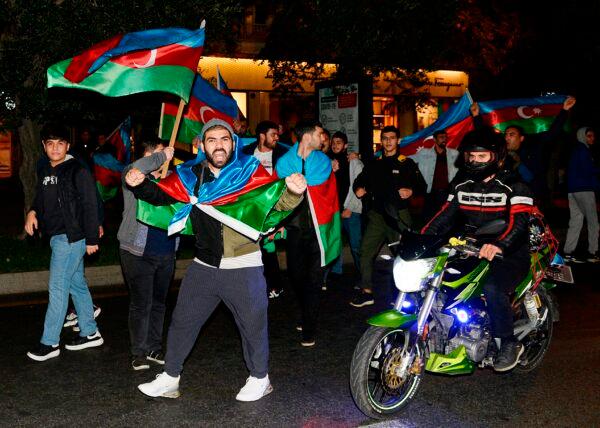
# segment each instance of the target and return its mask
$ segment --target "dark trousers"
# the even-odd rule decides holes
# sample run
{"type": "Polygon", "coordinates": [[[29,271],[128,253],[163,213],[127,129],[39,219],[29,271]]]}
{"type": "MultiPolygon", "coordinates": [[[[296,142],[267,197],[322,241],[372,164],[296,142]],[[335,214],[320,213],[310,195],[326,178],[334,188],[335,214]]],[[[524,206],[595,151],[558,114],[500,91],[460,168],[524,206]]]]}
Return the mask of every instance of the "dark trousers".
{"type": "Polygon", "coordinates": [[[282,289],[283,287],[277,251],[271,252],[265,251],[261,246],[261,251],[264,268],[264,274],[268,288],[271,289],[282,289]]]}
{"type": "Polygon", "coordinates": [[[422,221],[423,225],[427,224],[433,216],[435,216],[447,200],[448,196],[448,191],[444,190],[432,190],[433,191],[425,195],[424,202],[422,217],[422,221]]]}
{"type": "Polygon", "coordinates": [[[129,315],[129,326],[131,354],[135,356],[143,356],[152,351],[160,351],[162,347],[162,340],[165,311],[165,302],[173,275],[175,262],[175,255],[157,257],[147,256],[136,256],[120,248],[120,255],[122,270],[130,292],[129,315]]]}
{"type": "Polygon", "coordinates": [[[289,227],[287,231],[287,270],[300,304],[301,312],[301,322],[303,329],[303,338],[312,339],[316,335],[320,301],[321,287],[323,282],[324,270],[321,266],[321,256],[315,230],[294,228],[289,227]]]}
{"type": "Polygon", "coordinates": [[[193,262],[188,269],[182,281],[177,302],[168,332],[165,371],[171,376],[176,377],[181,373],[185,361],[195,343],[201,328],[221,301],[230,309],[240,332],[244,358],[251,376],[262,378],[268,374],[268,364],[269,354],[267,316],[268,300],[262,266],[237,269],[219,269],[193,262]]]}
{"type": "Polygon", "coordinates": [[[514,333],[513,326],[513,312],[510,299],[510,295],[514,291],[516,287],[526,276],[530,267],[529,253],[525,247],[516,253],[510,255],[501,260],[495,260],[491,262],[490,271],[483,285],[483,291],[486,298],[487,307],[490,315],[492,333],[493,337],[504,339],[512,337],[514,333]]]}
{"type": "Polygon", "coordinates": [[[364,289],[373,289],[373,284],[372,279],[374,260],[384,243],[391,243],[399,240],[399,230],[403,230],[410,226],[412,221],[408,209],[398,211],[399,220],[397,229],[389,225],[384,216],[374,210],[370,210],[367,215],[368,217],[366,228],[362,240],[360,252],[361,287],[364,289]]]}

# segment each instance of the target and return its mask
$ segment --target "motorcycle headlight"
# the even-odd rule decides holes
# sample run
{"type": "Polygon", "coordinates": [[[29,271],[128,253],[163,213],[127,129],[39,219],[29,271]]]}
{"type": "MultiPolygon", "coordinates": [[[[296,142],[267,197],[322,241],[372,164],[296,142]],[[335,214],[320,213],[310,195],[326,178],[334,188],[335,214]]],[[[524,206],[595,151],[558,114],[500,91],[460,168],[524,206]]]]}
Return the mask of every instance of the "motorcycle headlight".
{"type": "Polygon", "coordinates": [[[411,261],[405,261],[399,257],[395,259],[393,267],[393,274],[395,285],[400,291],[409,293],[419,291],[423,289],[425,285],[425,280],[429,274],[433,271],[437,261],[437,258],[422,259],[411,261]]]}

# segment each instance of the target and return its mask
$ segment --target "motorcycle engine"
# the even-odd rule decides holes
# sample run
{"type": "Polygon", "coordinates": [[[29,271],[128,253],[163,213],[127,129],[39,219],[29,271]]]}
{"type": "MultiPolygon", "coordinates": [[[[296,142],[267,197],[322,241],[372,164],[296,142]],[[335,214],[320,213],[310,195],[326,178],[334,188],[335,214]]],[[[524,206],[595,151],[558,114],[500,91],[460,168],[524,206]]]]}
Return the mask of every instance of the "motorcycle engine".
{"type": "Polygon", "coordinates": [[[487,353],[489,344],[491,337],[489,333],[480,323],[476,321],[463,325],[454,337],[448,341],[446,352],[447,354],[462,345],[466,348],[467,353],[470,359],[475,362],[481,362],[485,357],[487,353]]]}

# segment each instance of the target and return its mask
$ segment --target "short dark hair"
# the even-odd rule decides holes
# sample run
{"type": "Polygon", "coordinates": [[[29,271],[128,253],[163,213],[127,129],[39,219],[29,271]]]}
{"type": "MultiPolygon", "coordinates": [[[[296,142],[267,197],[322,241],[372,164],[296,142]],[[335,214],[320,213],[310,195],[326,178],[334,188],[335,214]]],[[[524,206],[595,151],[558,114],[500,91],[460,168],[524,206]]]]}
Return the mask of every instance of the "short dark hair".
{"type": "Polygon", "coordinates": [[[440,135],[447,134],[446,130],[444,129],[442,130],[438,130],[433,133],[433,137],[434,139],[436,138],[440,135]]]}
{"type": "Polygon", "coordinates": [[[262,121],[257,125],[256,130],[256,135],[258,138],[259,134],[264,134],[266,135],[269,130],[272,129],[278,130],[280,128],[279,127],[275,122],[271,121],[262,121]]]}
{"type": "Polygon", "coordinates": [[[511,128],[516,130],[519,134],[521,136],[525,136],[525,133],[524,128],[518,125],[510,125],[505,128],[505,132],[509,129],[511,128]]]}
{"type": "Polygon", "coordinates": [[[141,145],[141,149],[142,153],[145,153],[153,151],[160,145],[164,147],[166,147],[169,145],[167,144],[161,140],[157,139],[152,139],[148,140],[142,141],[141,145]]]}
{"type": "Polygon", "coordinates": [[[348,144],[348,138],[346,134],[340,131],[336,131],[331,138],[332,140],[336,138],[339,138],[343,140],[344,144],[348,144]]]}
{"type": "Polygon", "coordinates": [[[382,135],[385,133],[393,132],[395,133],[397,138],[401,137],[400,136],[400,132],[398,128],[394,126],[388,125],[390,126],[386,126],[382,129],[381,134],[382,135]]]}
{"type": "Polygon", "coordinates": [[[304,134],[311,133],[315,131],[317,127],[322,127],[321,123],[317,121],[306,121],[304,120],[299,122],[294,129],[294,133],[296,134],[298,141],[301,141],[304,135],[304,134]]]}
{"type": "Polygon", "coordinates": [[[42,141],[53,140],[62,140],[68,143],[70,142],[70,134],[68,130],[65,126],[55,123],[46,123],[41,130],[40,134],[42,141]]]}
{"type": "Polygon", "coordinates": [[[323,129],[324,134],[325,134],[330,138],[331,138],[331,134],[330,131],[324,128],[323,129]]]}

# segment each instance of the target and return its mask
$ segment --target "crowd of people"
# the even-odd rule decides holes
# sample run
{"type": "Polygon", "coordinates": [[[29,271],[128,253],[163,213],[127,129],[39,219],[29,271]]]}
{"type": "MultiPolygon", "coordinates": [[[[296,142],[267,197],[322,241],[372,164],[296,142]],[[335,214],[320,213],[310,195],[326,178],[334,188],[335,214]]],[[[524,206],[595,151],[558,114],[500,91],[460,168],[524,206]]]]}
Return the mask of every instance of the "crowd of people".
{"type": "MultiPolygon", "coordinates": [[[[339,282],[344,267],[343,252],[332,262],[323,264],[323,248],[318,236],[318,225],[307,188],[334,173],[340,220],[338,233],[344,235],[350,250],[356,287],[348,303],[357,309],[374,304],[373,263],[383,244],[396,241],[403,231],[424,225],[422,233],[445,233],[458,222],[478,226],[497,217],[507,220],[507,226],[494,242],[483,246],[479,256],[491,261],[502,252],[503,260],[495,262],[484,287],[492,319],[492,333],[503,341],[496,365],[499,371],[511,370],[523,349],[513,336],[509,295],[517,280],[529,270],[528,241],[528,215],[536,204],[543,209],[550,204],[546,182],[549,146],[556,140],[576,99],[568,97],[548,133],[527,136],[519,126],[508,126],[502,135],[482,123],[477,103],[471,106],[474,130],[467,134],[458,148],[447,147],[448,135],[443,129],[433,134],[433,145],[407,157],[399,153],[400,131],[391,125],[381,129],[381,157],[363,162],[359,154],[348,151],[348,137],[340,130],[331,135],[319,122],[302,121],[294,128],[292,146],[280,142],[281,126],[269,120],[258,123],[255,142],[243,147],[230,123],[216,119],[207,122],[195,142],[204,159],[183,169],[192,186],[190,200],[223,181],[226,195],[232,192],[242,171],[258,161],[267,174],[285,178],[285,190],[270,209],[290,213],[274,230],[256,242],[194,205],[189,214],[195,240],[194,259],[182,281],[163,353],[163,334],[167,295],[172,281],[179,238],[135,218],[138,200],[160,206],[180,202],[168,187],[157,183],[161,166],[174,157],[174,150],[151,136],[140,141],[141,156],[122,171],[123,211],[118,234],[122,271],[130,294],[129,321],[131,369],[144,370],[156,363],[165,369],[152,381],[138,386],[148,396],[179,397],[180,373],[203,325],[221,301],[231,310],[241,335],[244,359],[250,375],[236,397],[240,401],[256,401],[273,390],[268,375],[269,348],[267,306],[285,290],[276,248],[284,245],[287,256],[287,274],[300,306],[297,328],[302,334],[300,345],[308,348],[317,344],[320,301],[324,290],[339,282]],[[420,197],[424,200],[419,220],[414,218],[415,200],[420,197]]],[[[60,336],[71,295],[80,333],[64,346],[71,351],[102,346],[103,340],[94,318],[95,311],[83,271],[83,255],[96,253],[102,231],[98,198],[90,171],[70,153],[69,134],[65,128],[51,123],[44,128],[41,137],[45,155],[38,168],[37,193],[24,227],[31,236],[38,228],[50,238],[51,254],[49,300],[41,341],[27,356],[41,362],[60,355],[60,336]]],[[[595,195],[600,188],[599,169],[593,158],[594,130],[585,126],[579,130],[568,165],[567,179],[570,220],[563,254],[568,261],[597,263],[599,231],[595,195]],[[588,253],[584,258],[574,255],[584,219],[588,229],[588,253]]]]}

